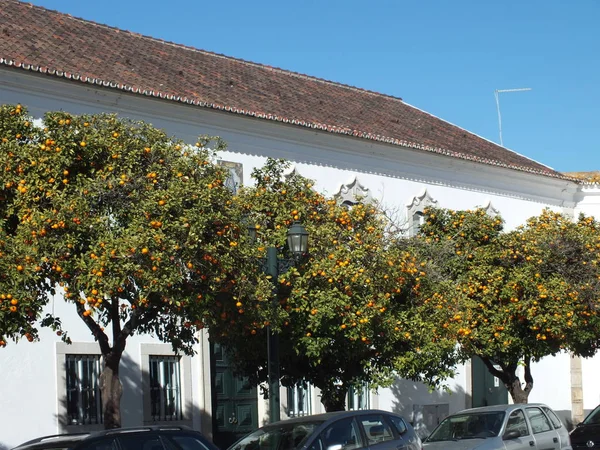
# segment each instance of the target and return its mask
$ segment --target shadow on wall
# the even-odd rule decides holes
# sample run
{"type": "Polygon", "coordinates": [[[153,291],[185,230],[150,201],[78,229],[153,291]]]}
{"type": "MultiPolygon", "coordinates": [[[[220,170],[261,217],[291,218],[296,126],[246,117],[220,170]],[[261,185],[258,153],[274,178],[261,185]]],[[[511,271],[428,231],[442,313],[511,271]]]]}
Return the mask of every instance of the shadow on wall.
{"type": "MultiPolygon", "coordinates": [[[[151,413],[149,397],[145,403],[144,392],[144,385],[149,386],[150,374],[142,368],[126,354],[121,358],[120,369],[120,377],[123,388],[123,392],[121,400],[121,423],[123,427],[131,427],[158,424],[184,425],[201,432],[211,440],[211,432],[212,428],[211,417],[206,411],[201,409],[190,400],[186,400],[183,395],[181,400],[185,406],[181,420],[154,420],[151,413]]],[[[103,429],[103,424],[72,425],[67,414],[67,398],[60,399],[63,415],[55,414],[61,432],[73,432],[96,431],[103,429]]],[[[8,449],[0,444],[0,450],[8,450],[8,449]]],[[[191,387],[193,392],[198,392],[195,388],[191,387]]],[[[192,380],[192,384],[197,383],[197,380],[192,380]]],[[[149,394],[147,387],[146,398],[149,394]]],[[[180,385],[184,384],[182,379],[180,385]]]]}
{"type": "Polygon", "coordinates": [[[393,397],[392,404],[392,411],[401,415],[411,422],[417,433],[421,438],[427,437],[440,422],[451,413],[464,409],[471,404],[471,398],[460,385],[448,390],[435,390],[431,391],[429,387],[422,383],[397,378],[393,385],[389,388],[393,397]]]}

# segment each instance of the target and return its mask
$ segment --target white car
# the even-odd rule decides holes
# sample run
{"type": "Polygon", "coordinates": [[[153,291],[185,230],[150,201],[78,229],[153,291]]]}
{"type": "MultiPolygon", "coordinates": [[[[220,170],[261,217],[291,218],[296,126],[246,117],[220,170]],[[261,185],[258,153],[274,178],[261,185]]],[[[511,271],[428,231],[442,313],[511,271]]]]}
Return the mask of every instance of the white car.
{"type": "Polygon", "coordinates": [[[473,449],[482,450],[502,449],[509,450],[572,450],[569,434],[566,428],[554,411],[544,404],[513,404],[511,405],[500,405],[468,409],[449,416],[441,422],[438,426],[424,442],[424,449],[431,450],[469,450],[473,449]]]}

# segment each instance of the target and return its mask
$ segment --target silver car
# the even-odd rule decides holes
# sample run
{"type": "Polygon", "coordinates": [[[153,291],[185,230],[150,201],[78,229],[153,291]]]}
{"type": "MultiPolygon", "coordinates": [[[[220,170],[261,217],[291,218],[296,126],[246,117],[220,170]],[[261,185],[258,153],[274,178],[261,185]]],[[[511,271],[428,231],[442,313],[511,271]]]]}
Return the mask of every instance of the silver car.
{"type": "Polygon", "coordinates": [[[543,404],[511,404],[468,409],[452,415],[445,418],[424,442],[424,448],[428,450],[468,450],[472,449],[483,450],[501,449],[510,450],[572,450],[568,431],[556,414],[547,406],[543,404]]]}
{"type": "Polygon", "coordinates": [[[421,450],[421,441],[410,424],[400,416],[389,412],[376,410],[361,410],[326,413],[285,420],[264,426],[246,436],[231,446],[228,450],[353,450],[357,449],[378,450],[421,450]]]}

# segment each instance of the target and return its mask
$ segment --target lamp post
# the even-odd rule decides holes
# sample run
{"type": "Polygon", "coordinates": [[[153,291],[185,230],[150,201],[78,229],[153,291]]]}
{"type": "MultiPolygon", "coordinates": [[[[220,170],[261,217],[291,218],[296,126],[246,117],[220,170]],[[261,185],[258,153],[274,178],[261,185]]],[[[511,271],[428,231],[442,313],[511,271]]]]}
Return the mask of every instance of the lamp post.
{"type": "MultiPolygon", "coordinates": [[[[281,271],[286,270],[295,263],[295,259],[308,252],[308,233],[304,227],[300,222],[294,222],[287,232],[287,247],[294,257],[293,259],[288,259],[278,258],[278,251],[277,247],[268,247],[266,261],[266,273],[270,276],[273,283],[273,300],[274,306],[278,305],[278,276],[281,271]]],[[[267,346],[267,366],[269,390],[269,423],[280,421],[280,378],[279,355],[279,336],[269,325],[267,328],[268,337],[267,346]]],[[[251,237],[256,237],[256,229],[250,229],[251,237]]]]}

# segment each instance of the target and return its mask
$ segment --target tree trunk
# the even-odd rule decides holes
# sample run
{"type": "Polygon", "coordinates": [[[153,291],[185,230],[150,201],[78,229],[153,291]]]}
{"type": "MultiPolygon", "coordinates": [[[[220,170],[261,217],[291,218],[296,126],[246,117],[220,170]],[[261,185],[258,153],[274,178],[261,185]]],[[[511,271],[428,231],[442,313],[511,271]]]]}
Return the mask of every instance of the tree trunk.
{"type": "Polygon", "coordinates": [[[329,386],[325,388],[321,388],[321,401],[325,408],[326,412],[339,411],[344,411],[346,404],[345,399],[347,390],[344,385],[339,386],[329,386]]]}
{"type": "Polygon", "coordinates": [[[490,359],[485,357],[480,357],[490,372],[492,374],[501,380],[507,389],[514,403],[528,403],[528,397],[533,387],[533,380],[531,372],[531,358],[527,356],[523,358],[525,386],[522,385],[521,381],[517,375],[518,361],[506,364],[500,363],[501,370],[498,370],[490,359]]]}
{"type": "Polygon", "coordinates": [[[519,378],[515,376],[512,383],[505,384],[512,399],[515,404],[521,403],[528,404],[528,397],[531,389],[527,390],[527,388],[524,389],[521,384],[521,382],[519,378]]]}
{"type": "Polygon", "coordinates": [[[112,352],[104,356],[104,366],[99,378],[99,383],[102,399],[103,420],[105,429],[121,428],[121,418],[120,403],[123,389],[119,376],[119,367],[121,355],[112,352]]]}

